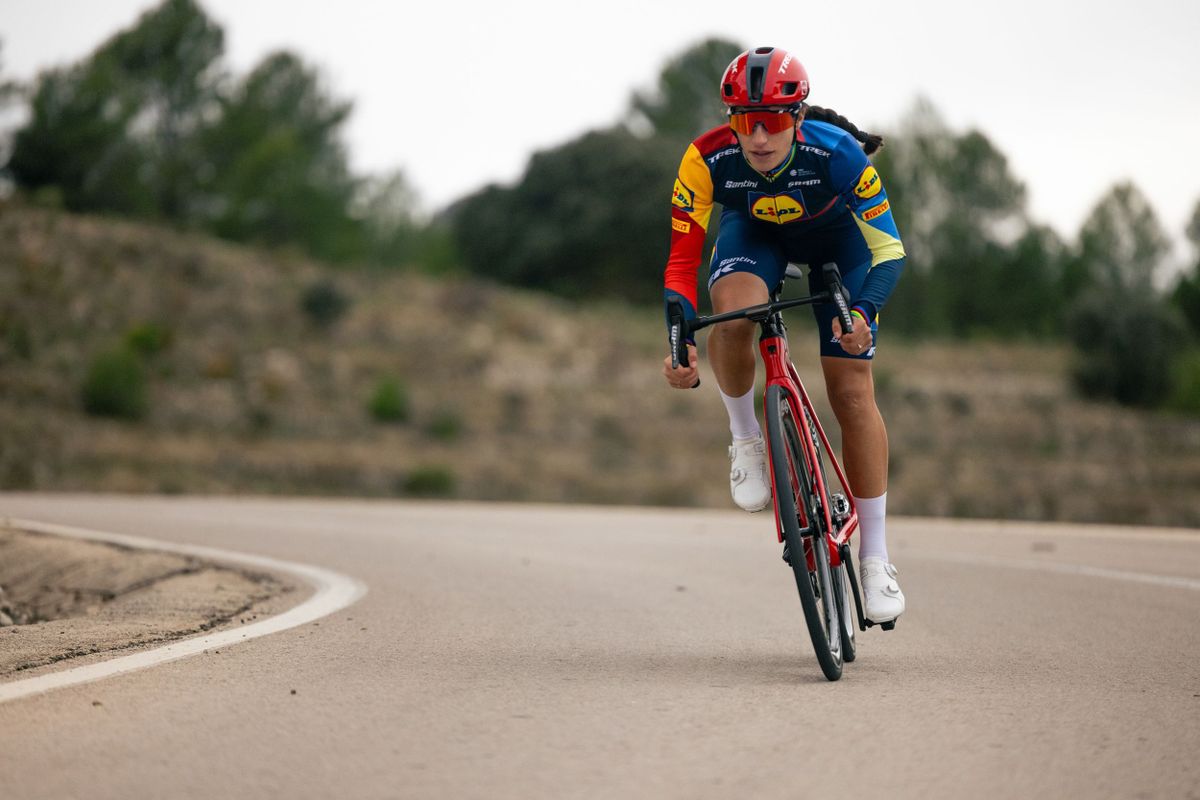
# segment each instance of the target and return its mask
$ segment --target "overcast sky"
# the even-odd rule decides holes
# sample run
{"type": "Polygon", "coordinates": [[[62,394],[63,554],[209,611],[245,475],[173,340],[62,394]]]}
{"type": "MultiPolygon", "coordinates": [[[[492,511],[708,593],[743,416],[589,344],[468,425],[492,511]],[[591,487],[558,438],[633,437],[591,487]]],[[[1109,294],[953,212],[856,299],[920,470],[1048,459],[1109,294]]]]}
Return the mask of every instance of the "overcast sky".
{"type": "MultiPolygon", "coordinates": [[[[929,99],[956,131],[976,126],[1009,158],[1014,173],[1028,184],[1031,216],[1073,239],[1091,207],[1114,182],[1130,178],[1149,198],[1167,232],[1177,241],[1200,196],[1200,171],[1188,147],[1200,133],[1200,1],[1144,0],[1134,3],[1012,0],[988,4],[949,0],[747,3],[724,0],[615,0],[580,4],[541,0],[402,2],[279,0],[200,0],[226,32],[228,66],[243,75],[271,49],[290,48],[321,69],[334,96],[356,103],[345,133],[355,170],[362,174],[402,169],[430,212],[486,184],[516,180],[530,155],[621,119],[635,90],[651,88],[666,61],[706,38],[720,36],[748,47],[769,44],[794,51],[810,73],[813,103],[831,106],[868,130],[893,127],[921,95],[929,99]]],[[[43,69],[81,59],[115,31],[131,26],[156,0],[0,0],[3,74],[25,80],[43,69]]],[[[1175,257],[1192,257],[1181,247],[1175,257]]]]}

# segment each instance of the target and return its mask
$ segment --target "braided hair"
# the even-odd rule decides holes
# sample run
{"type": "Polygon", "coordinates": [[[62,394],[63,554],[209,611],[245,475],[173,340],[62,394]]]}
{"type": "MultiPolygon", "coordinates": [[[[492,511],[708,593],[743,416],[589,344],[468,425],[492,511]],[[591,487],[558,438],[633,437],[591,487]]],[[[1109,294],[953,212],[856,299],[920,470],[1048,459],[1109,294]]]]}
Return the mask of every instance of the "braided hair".
{"type": "Polygon", "coordinates": [[[871,155],[884,145],[884,141],[882,136],[861,131],[851,122],[831,109],[805,104],[806,112],[806,118],[835,125],[851,134],[861,143],[864,151],[867,155],[871,155]]]}

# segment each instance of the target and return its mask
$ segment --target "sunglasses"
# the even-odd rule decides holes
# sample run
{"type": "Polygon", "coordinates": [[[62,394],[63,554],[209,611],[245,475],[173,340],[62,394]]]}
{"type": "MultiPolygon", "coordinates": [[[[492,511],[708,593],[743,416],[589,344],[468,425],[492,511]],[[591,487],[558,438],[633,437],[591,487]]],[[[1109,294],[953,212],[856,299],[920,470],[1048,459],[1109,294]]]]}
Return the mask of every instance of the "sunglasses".
{"type": "Polygon", "coordinates": [[[777,110],[752,110],[744,111],[731,109],[728,116],[728,121],[731,128],[738,133],[746,135],[751,135],[757,125],[762,124],[768,134],[776,134],[787,130],[795,125],[797,116],[795,111],[791,109],[777,110]]]}

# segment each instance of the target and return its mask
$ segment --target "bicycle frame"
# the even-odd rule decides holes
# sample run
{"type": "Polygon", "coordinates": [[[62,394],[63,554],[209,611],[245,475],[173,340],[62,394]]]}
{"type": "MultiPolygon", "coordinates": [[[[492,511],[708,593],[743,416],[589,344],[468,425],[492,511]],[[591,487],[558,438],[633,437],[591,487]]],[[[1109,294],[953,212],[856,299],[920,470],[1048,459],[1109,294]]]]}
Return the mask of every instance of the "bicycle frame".
{"type": "MultiPolygon", "coordinates": [[[[843,332],[850,333],[855,326],[848,307],[849,299],[836,264],[822,265],[825,290],[806,297],[781,300],[782,282],[772,290],[768,303],[690,320],[685,318],[681,301],[669,300],[667,310],[672,367],[687,366],[689,334],[711,325],[738,320],[749,320],[760,326],[759,350],[766,370],[763,416],[767,424],[766,442],[778,541],[784,544],[784,559],[791,567],[818,662],[828,680],[838,680],[845,662],[854,660],[854,619],[862,631],[873,623],[864,618],[862,599],[854,574],[849,540],[860,523],[847,477],[830,444],[790,354],[782,313],[783,309],[826,302],[835,306],[843,332]],[[842,492],[832,493],[826,464],[830,465],[842,492]],[[822,537],[829,558],[823,557],[818,537],[822,537]]],[[[788,264],[786,277],[802,277],[799,268],[788,264]]],[[[892,621],[882,623],[885,630],[895,625],[892,621]]]]}
{"type": "MultiPolygon", "coordinates": [[[[811,430],[815,428],[844,493],[850,511],[835,519],[827,502],[823,503],[824,527],[833,566],[842,565],[842,551],[858,524],[858,516],[846,475],[832,449],[798,373],[791,361],[782,311],[789,308],[820,303],[834,303],[837,307],[844,331],[851,331],[852,323],[839,273],[835,264],[827,264],[822,267],[826,283],[826,291],[805,297],[783,300],[778,296],[783,284],[773,292],[769,303],[687,321],[677,303],[669,310],[670,342],[675,363],[687,364],[686,338],[689,334],[714,324],[739,319],[748,319],[761,325],[760,352],[766,368],[766,388],[779,384],[798,401],[802,412],[811,425],[797,421],[797,427],[801,430],[805,457],[812,463],[821,497],[830,498],[825,474],[811,430]]],[[[782,523],[775,503],[776,528],[780,543],[784,540],[782,523]]],[[[788,277],[799,277],[801,272],[789,265],[788,277]]],[[[772,474],[772,488],[776,493],[779,489],[772,474]]],[[[814,520],[805,520],[807,528],[813,526],[814,520]]]]}
{"type": "MultiPolygon", "coordinates": [[[[832,496],[812,433],[814,427],[849,505],[849,512],[834,519],[829,501],[822,504],[823,521],[805,519],[805,527],[813,527],[815,523],[823,522],[832,565],[841,565],[841,546],[847,543],[858,524],[858,517],[846,475],[830,444],[796,368],[791,361],[785,329],[779,311],[775,312],[759,323],[764,328],[758,346],[766,369],[766,388],[779,385],[797,401],[804,418],[797,420],[806,457],[815,467],[813,472],[818,484],[817,489],[820,497],[828,498],[832,496]]],[[[775,504],[777,536],[780,542],[784,541],[783,527],[775,504]]],[[[772,472],[773,491],[778,492],[782,487],[775,486],[772,472]]],[[[816,295],[812,302],[821,302],[821,295],[816,295]]]]}

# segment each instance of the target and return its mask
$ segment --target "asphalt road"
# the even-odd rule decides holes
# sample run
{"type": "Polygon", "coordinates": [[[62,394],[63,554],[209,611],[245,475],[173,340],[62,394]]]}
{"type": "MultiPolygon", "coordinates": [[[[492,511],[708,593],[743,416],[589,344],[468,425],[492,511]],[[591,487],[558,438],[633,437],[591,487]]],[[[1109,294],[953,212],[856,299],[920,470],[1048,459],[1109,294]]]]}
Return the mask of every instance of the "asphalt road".
{"type": "Polygon", "coordinates": [[[358,602],[316,622],[139,671],[0,703],[0,795],[4,798],[634,798],[975,797],[1200,798],[1200,532],[893,519],[889,542],[910,607],[893,632],[860,633],[858,658],[836,684],[824,680],[806,637],[791,575],[779,557],[769,516],[730,512],[414,503],[0,495],[0,514],[247,553],[314,565],[357,579],[369,590],[358,602]]]}

